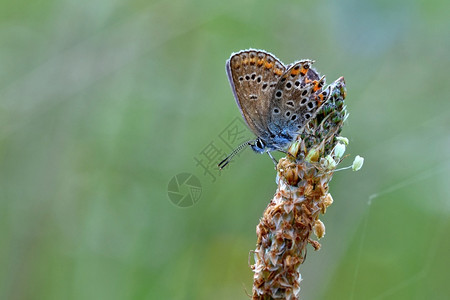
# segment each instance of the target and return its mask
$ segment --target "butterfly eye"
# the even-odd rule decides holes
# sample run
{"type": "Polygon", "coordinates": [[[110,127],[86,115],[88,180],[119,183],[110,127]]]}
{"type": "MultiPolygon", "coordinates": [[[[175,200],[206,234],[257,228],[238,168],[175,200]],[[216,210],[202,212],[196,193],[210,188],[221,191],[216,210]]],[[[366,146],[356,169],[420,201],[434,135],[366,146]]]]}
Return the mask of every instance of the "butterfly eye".
{"type": "Polygon", "coordinates": [[[260,139],[259,138],[256,142],[256,146],[261,149],[265,148],[264,147],[264,145],[260,139]]]}

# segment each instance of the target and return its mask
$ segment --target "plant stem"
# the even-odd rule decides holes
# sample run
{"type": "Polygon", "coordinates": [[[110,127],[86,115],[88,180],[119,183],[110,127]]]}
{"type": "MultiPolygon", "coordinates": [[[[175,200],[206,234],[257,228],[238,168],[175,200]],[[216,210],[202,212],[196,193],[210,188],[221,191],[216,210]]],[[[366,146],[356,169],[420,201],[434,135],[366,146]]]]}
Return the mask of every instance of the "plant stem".
{"type": "Polygon", "coordinates": [[[257,228],[257,245],[254,255],[255,264],[251,266],[254,273],[253,294],[253,299],[299,299],[301,277],[300,266],[305,261],[307,244],[311,244],[316,251],[321,247],[318,241],[311,239],[312,232],[319,238],[323,237],[325,233],[325,227],[319,219],[320,213],[324,214],[333,201],[332,197],[328,192],[328,186],[337,165],[340,161],[340,157],[334,157],[333,150],[347,114],[344,102],[346,93],[344,79],[341,77],[330,86],[329,97],[316,116],[312,119],[289,149],[289,155],[279,161],[277,168],[277,180],[278,186],[273,198],[266,208],[257,228]]]}

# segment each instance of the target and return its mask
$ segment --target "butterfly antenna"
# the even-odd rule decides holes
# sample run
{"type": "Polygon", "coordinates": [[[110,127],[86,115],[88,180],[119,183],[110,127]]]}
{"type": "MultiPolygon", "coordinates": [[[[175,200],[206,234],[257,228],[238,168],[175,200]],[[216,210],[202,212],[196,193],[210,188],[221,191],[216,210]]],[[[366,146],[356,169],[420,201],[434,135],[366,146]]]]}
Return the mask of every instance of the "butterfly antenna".
{"type": "Polygon", "coordinates": [[[246,146],[250,145],[255,142],[254,140],[250,140],[240,145],[235,149],[224,159],[218,164],[219,169],[223,169],[231,160],[234,156],[244,149],[246,146]]]}

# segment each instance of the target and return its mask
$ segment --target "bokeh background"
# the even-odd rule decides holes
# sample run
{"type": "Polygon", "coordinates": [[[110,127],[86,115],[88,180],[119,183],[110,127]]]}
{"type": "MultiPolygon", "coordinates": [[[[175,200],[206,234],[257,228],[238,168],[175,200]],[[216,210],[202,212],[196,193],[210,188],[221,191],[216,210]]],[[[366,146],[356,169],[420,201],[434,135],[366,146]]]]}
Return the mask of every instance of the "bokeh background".
{"type": "MultiPolygon", "coordinates": [[[[450,86],[448,76],[450,68],[450,2],[444,0],[364,1],[268,1],[246,0],[218,1],[132,1],[110,0],[80,1],[0,1],[0,299],[248,299],[246,292],[251,292],[252,274],[248,265],[249,251],[256,247],[255,227],[275,188],[275,172],[270,158],[246,150],[219,174],[210,163],[205,171],[199,162],[207,163],[206,157],[230,152],[222,138],[241,119],[223,68],[230,53],[251,47],[271,51],[286,64],[304,58],[314,59],[316,70],[327,75],[328,83],[344,75],[348,90],[347,104],[350,116],[342,134],[350,139],[348,166],[356,154],[365,156],[365,165],[360,172],[344,171],[335,174],[330,189],[335,201],[322,219],[328,231],[318,252],[310,248],[303,269],[302,295],[304,299],[449,299],[450,291],[450,179],[450,86]],[[193,205],[176,205],[168,198],[168,184],[173,177],[182,172],[194,175],[201,184],[193,205]]],[[[186,196],[190,190],[183,184],[178,193],[186,196]]]]}

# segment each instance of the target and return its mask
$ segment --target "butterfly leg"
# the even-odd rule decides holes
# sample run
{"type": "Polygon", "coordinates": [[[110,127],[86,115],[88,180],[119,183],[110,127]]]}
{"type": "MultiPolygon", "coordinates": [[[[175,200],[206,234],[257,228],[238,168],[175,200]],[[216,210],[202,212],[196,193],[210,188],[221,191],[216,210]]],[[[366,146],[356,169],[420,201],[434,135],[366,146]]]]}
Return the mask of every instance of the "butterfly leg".
{"type": "Polygon", "coordinates": [[[292,159],[296,160],[296,157],[288,151],[282,149],[278,149],[278,151],[285,153],[286,155],[291,157],[292,159]]]}
{"type": "Polygon", "coordinates": [[[276,167],[278,163],[278,162],[271,154],[270,152],[267,152],[269,156],[272,160],[274,163],[276,167]]]}

